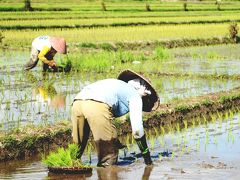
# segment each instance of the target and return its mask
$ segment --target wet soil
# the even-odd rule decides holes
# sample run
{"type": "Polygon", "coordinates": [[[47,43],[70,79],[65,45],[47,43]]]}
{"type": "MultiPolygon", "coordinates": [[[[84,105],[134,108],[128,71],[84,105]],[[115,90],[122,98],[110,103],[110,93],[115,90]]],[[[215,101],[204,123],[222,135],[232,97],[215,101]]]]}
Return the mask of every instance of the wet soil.
{"type": "MultiPolygon", "coordinates": [[[[183,124],[185,119],[191,120],[196,117],[201,116],[207,116],[212,113],[225,110],[231,108],[236,108],[240,106],[240,88],[236,88],[226,92],[222,92],[210,94],[203,96],[185,99],[184,101],[177,102],[170,104],[165,104],[160,106],[157,111],[145,115],[144,127],[147,129],[150,129],[154,127],[166,127],[170,124],[177,122],[183,124]]],[[[58,129],[57,126],[50,128],[46,128],[39,131],[44,135],[39,137],[35,130],[34,133],[30,134],[25,129],[24,133],[16,133],[9,136],[3,136],[1,140],[0,149],[0,153],[1,161],[5,160],[14,159],[24,158],[35,155],[39,153],[46,152],[46,146],[44,145],[46,142],[47,150],[50,150],[59,145],[59,144],[64,145],[71,141],[71,130],[69,124],[62,124],[61,130],[58,129]]],[[[130,123],[126,121],[122,124],[117,124],[118,134],[123,135],[131,132],[131,128],[130,123]]]]}
{"type": "MultiPolygon", "coordinates": [[[[239,127],[240,118],[239,113],[227,119],[220,119],[213,123],[207,123],[177,132],[168,133],[162,136],[155,136],[154,138],[156,141],[153,148],[151,145],[150,137],[148,138],[148,142],[154,164],[151,166],[145,166],[141,157],[137,158],[133,162],[125,161],[125,163],[121,160],[124,153],[121,151],[119,155],[119,165],[105,168],[94,168],[92,174],[78,175],[55,174],[49,172],[46,166],[41,163],[39,157],[31,160],[13,161],[5,163],[0,163],[0,175],[1,179],[105,179],[117,179],[199,179],[237,179],[240,174],[240,157],[239,159],[240,134],[239,127]],[[164,138],[164,145],[160,145],[158,141],[160,138],[164,138]],[[233,138],[234,139],[228,139],[230,132],[233,138]],[[179,146],[176,144],[178,139],[180,140],[179,146]],[[164,152],[172,152],[170,153],[162,153],[164,152]]],[[[130,152],[139,152],[136,148],[137,144],[131,144],[126,153],[126,157],[133,157],[130,152]]],[[[92,151],[91,159],[92,165],[96,165],[97,161],[96,151],[92,151]]],[[[83,159],[86,163],[89,158],[84,155],[83,159]]]]}

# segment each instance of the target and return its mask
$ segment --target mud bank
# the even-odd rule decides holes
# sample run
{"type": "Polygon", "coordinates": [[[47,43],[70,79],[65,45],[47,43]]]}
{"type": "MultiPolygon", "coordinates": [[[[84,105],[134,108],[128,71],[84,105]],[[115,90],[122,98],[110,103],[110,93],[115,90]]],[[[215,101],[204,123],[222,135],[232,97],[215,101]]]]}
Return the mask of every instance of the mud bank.
{"type": "MultiPolygon", "coordinates": [[[[177,122],[181,124],[185,119],[190,120],[195,117],[203,116],[207,116],[214,112],[221,111],[232,108],[236,108],[240,107],[240,87],[228,91],[210,94],[205,95],[186,99],[180,101],[175,101],[169,104],[163,104],[159,107],[157,111],[150,113],[144,115],[144,124],[145,128],[149,128],[169,125],[169,124],[177,122]]],[[[0,161],[4,161],[14,159],[22,159],[26,158],[42,153],[46,152],[59,146],[64,146],[71,142],[71,124],[68,122],[64,123],[60,123],[53,126],[39,127],[26,127],[10,133],[6,135],[0,135],[0,161]]],[[[127,133],[131,132],[131,128],[130,123],[127,121],[117,127],[119,135],[123,135],[127,133]]]]}
{"type": "MultiPolygon", "coordinates": [[[[224,44],[235,44],[236,42],[232,39],[228,37],[215,37],[211,38],[207,38],[205,39],[203,38],[191,39],[187,38],[177,39],[166,40],[146,41],[127,42],[99,43],[83,43],[77,44],[79,43],[71,44],[68,45],[74,49],[76,49],[73,47],[78,47],[84,50],[84,48],[89,49],[102,49],[110,51],[125,50],[136,50],[153,49],[159,46],[161,46],[167,48],[176,48],[181,47],[200,46],[213,45],[224,44]]],[[[238,43],[239,41],[239,37],[237,41],[238,43]]]]}
{"type": "MultiPolygon", "coordinates": [[[[144,128],[150,128],[162,126],[167,126],[174,123],[179,122],[177,123],[183,124],[183,120],[192,121],[190,120],[196,117],[203,116],[207,117],[212,113],[220,112],[228,109],[240,107],[240,87],[233,89],[229,91],[223,92],[213,93],[201,96],[193,97],[167,104],[161,104],[157,111],[144,115],[144,128]]],[[[119,130],[119,134],[125,134],[131,132],[131,128],[130,123],[125,122],[125,123],[121,125],[119,130]]]]}
{"type": "MultiPolygon", "coordinates": [[[[195,46],[208,46],[212,45],[229,44],[235,44],[240,42],[240,38],[238,37],[236,41],[228,37],[214,37],[210,38],[203,38],[191,39],[187,38],[177,39],[162,40],[148,41],[143,41],[125,42],[127,41],[121,42],[115,42],[93,43],[69,43],[68,46],[69,50],[73,52],[79,52],[77,51],[85,52],[89,52],[99,50],[115,51],[122,50],[134,50],[132,51],[139,50],[154,49],[159,46],[171,49],[172,48],[186,47],[195,46]]],[[[0,44],[0,48],[4,50],[6,49],[9,50],[30,50],[31,47],[24,46],[18,47],[14,47],[7,44],[0,44]]]]}

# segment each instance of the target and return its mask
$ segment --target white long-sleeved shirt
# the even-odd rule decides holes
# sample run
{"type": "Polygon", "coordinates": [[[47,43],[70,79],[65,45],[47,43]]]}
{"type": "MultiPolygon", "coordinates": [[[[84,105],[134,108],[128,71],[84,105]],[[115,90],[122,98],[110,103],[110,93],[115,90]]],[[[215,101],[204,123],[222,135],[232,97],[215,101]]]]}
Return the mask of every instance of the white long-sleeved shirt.
{"type": "Polygon", "coordinates": [[[50,37],[48,36],[40,36],[36,38],[35,38],[32,43],[32,46],[39,51],[41,51],[44,47],[48,47],[49,49],[51,48],[50,37]]]}
{"type": "Polygon", "coordinates": [[[75,100],[79,99],[84,100],[90,99],[102,102],[107,104],[111,107],[113,112],[112,112],[115,117],[119,117],[124,115],[128,113],[129,111],[131,125],[134,138],[141,138],[144,134],[142,118],[142,99],[138,92],[134,87],[127,83],[123,81],[115,79],[104,79],[106,80],[101,80],[91,84],[83,88],[83,89],[75,98],[75,100]]]}

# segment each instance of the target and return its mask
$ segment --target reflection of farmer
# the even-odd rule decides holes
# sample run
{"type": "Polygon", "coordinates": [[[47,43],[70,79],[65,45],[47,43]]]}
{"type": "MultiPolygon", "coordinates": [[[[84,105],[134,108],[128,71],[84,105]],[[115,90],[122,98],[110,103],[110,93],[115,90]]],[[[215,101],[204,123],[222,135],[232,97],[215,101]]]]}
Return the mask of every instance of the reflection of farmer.
{"type": "MultiPolygon", "coordinates": [[[[33,94],[36,98],[38,102],[43,102],[43,103],[47,102],[48,105],[56,108],[63,107],[65,106],[66,96],[67,95],[57,93],[56,89],[54,87],[52,81],[53,83],[54,79],[51,79],[51,81],[47,81],[47,83],[43,83],[45,82],[41,80],[34,76],[31,71],[27,71],[27,72],[25,75],[25,76],[29,83],[33,84],[33,94]]],[[[45,75],[44,78],[46,78],[45,75]]]]}
{"type": "Polygon", "coordinates": [[[38,87],[35,91],[37,100],[40,102],[47,102],[49,106],[56,108],[60,108],[65,106],[65,104],[66,96],[62,94],[57,94],[57,93],[55,89],[52,85],[49,85],[45,86],[38,86],[38,87]]]}
{"type": "Polygon", "coordinates": [[[57,68],[56,63],[53,58],[57,52],[58,52],[62,54],[66,54],[67,52],[66,47],[66,43],[64,39],[63,38],[46,36],[41,36],[36,38],[35,38],[32,43],[32,45],[30,61],[25,64],[24,68],[25,70],[29,70],[33,68],[37,65],[39,58],[43,63],[43,71],[47,71],[49,69],[55,71],[57,71],[57,68]]]}
{"type": "Polygon", "coordinates": [[[159,104],[159,99],[154,89],[151,85],[149,81],[142,76],[130,70],[124,70],[118,77],[118,79],[109,79],[101,80],[87,86],[75,97],[72,109],[73,137],[73,142],[80,144],[80,149],[79,158],[80,158],[86,146],[90,130],[91,129],[96,146],[98,155],[98,166],[103,166],[112,165],[117,163],[118,151],[123,145],[118,141],[116,128],[112,122],[115,117],[123,116],[129,112],[133,136],[135,139],[142,153],[146,165],[151,164],[152,162],[146,139],[144,132],[142,118],[142,111],[149,112],[157,108],[159,104]]]}

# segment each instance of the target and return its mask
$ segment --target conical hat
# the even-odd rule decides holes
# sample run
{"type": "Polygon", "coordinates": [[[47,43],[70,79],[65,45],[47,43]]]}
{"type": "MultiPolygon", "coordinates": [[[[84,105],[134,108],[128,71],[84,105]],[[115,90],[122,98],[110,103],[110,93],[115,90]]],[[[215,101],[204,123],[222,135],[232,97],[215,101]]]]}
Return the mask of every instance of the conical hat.
{"type": "Polygon", "coordinates": [[[152,111],[157,109],[160,103],[159,97],[158,96],[155,90],[151,84],[151,82],[144,77],[144,76],[137,73],[131,70],[128,69],[123,71],[118,75],[118,79],[123,81],[127,82],[134,79],[139,78],[145,81],[146,85],[147,85],[147,89],[151,91],[151,95],[144,96],[142,97],[143,103],[143,111],[148,112],[152,111]]]}
{"type": "Polygon", "coordinates": [[[64,38],[56,37],[50,37],[50,42],[52,47],[58,52],[62,54],[66,54],[67,53],[66,44],[66,40],[65,42],[64,38]]]}

